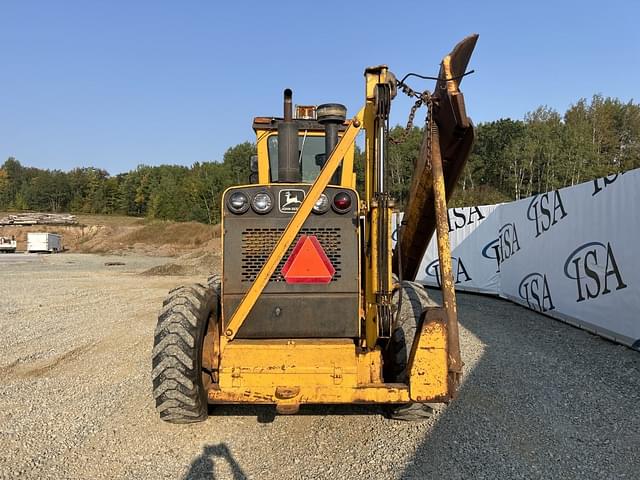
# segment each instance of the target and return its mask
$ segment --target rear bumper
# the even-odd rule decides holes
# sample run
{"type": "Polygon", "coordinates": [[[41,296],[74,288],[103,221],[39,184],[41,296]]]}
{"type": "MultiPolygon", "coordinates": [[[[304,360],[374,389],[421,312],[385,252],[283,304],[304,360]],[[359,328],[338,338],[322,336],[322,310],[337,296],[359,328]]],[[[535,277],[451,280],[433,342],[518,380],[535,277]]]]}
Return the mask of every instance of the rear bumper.
{"type": "Polygon", "coordinates": [[[433,315],[426,315],[412,346],[409,358],[409,384],[385,383],[382,377],[383,365],[381,349],[367,350],[358,349],[353,339],[291,339],[235,340],[228,343],[223,352],[219,368],[219,381],[207,391],[209,403],[241,403],[274,404],[285,413],[294,413],[300,404],[329,404],[352,403],[364,404],[422,402],[448,402],[456,392],[450,388],[447,346],[447,332],[441,309],[432,309],[433,315]]]}

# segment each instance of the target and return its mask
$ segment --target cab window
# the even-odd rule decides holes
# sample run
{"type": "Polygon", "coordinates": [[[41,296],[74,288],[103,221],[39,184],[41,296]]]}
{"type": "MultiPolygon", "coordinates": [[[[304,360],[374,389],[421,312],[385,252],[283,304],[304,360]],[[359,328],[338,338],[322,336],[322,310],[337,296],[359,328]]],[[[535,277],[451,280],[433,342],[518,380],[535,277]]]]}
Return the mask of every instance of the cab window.
{"type": "MultiPolygon", "coordinates": [[[[309,136],[299,135],[298,140],[299,155],[301,166],[301,174],[302,182],[311,183],[315,180],[319,173],[321,168],[317,161],[318,156],[325,154],[325,140],[324,136],[309,136]]],[[[268,150],[271,182],[276,182],[278,179],[278,134],[268,136],[268,150]]]]}

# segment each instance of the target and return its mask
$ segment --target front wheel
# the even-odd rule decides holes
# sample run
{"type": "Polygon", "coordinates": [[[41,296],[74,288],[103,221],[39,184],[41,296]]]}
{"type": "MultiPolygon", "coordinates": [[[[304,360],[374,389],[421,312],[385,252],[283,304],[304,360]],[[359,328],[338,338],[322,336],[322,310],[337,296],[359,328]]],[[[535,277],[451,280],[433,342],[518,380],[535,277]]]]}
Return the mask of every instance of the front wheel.
{"type": "Polygon", "coordinates": [[[219,302],[218,285],[211,281],[207,286],[196,284],[180,287],[171,291],[163,303],[163,307],[159,315],[154,337],[154,346],[152,354],[152,366],[153,394],[161,420],[173,423],[192,423],[206,420],[208,412],[207,390],[205,386],[210,372],[203,371],[203,354],[204,340],[209,328],[217,328],[219,302]]]}
{"type": "MultiPolygon", "coordinates": [[[[385,377],[391,382],[409,384],[409,355],[414,341],[419,320],[423,310],[428,307],[438,306],[428,295],[424,287],[419,283],[407,281],[403,281],[399,288],[394,292],[392,303],[397,320],[395,327],[387,348],[386,359],[385,377]]],[[[413,403],[394,405],[387,410],[388,417],[396,420],[413,421],[423,420],[432,417],[433,409],[427,404],[413,403]]]]}

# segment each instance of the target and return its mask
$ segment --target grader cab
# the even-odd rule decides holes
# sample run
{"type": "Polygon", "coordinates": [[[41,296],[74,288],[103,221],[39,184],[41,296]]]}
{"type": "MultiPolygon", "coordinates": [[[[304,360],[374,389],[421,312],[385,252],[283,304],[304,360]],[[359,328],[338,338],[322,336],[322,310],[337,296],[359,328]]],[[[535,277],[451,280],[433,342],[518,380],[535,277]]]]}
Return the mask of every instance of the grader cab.
{"type": "Polygon", "coordinates": [[[344,403],[386,404],[390,415],[399,418],[421,418],[428,415],[427,403],[449,402],[455,395],[462,371],[448,237],[446,202],[467,159],[473,140],[473,126],[466,113],[460,85],[478,37],[473,35],[463,40],[442,60],[434,91],[415,92],[407,83],[412,73],[399,80],[385,65],[365,70],[365,105],[351,118],[341,104],[293,108],[292,90],[284,90],[284,117],[259,117],[253,120],[258,155],[252,160],[253,183],[226,189],[222,201],[222,276],[211,277],[207,283],[181,287],[171,291],[158,318],[153,355],[153,392],[161,419],[181,424],[206,419],[209,404],[232,403],[274,404],[279,413],[296,413],[301,404],[344,403]],[[392,215],[396,206],[388,191],[387,147],[390,104],[399,91],[415,98],[416,107],[428,107],[427,123],[395,249],[392,240],[392,215]],[[414,281],[426,244],[436,231],[442,276],[443,305],[438,307],[414,281]],[[357,194],[353,143],[362,129],[365,133],[364,196],[357,194]]]}

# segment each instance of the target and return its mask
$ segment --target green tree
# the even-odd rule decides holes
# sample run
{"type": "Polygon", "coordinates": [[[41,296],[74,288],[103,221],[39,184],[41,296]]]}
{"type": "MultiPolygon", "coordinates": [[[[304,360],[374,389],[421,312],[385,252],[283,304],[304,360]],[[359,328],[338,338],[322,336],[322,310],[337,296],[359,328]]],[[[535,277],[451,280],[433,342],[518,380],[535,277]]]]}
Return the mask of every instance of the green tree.
{"type": "Polygon", "coordinates": [[[228,170],[229,174],[229,179],[236,185],[245,184],[249,183],[250,167],[250,157],[256,154],[256,149],[255,144],[248,142],[244,142],[228,149],[223,156],[223,163],[228,170]]]}

